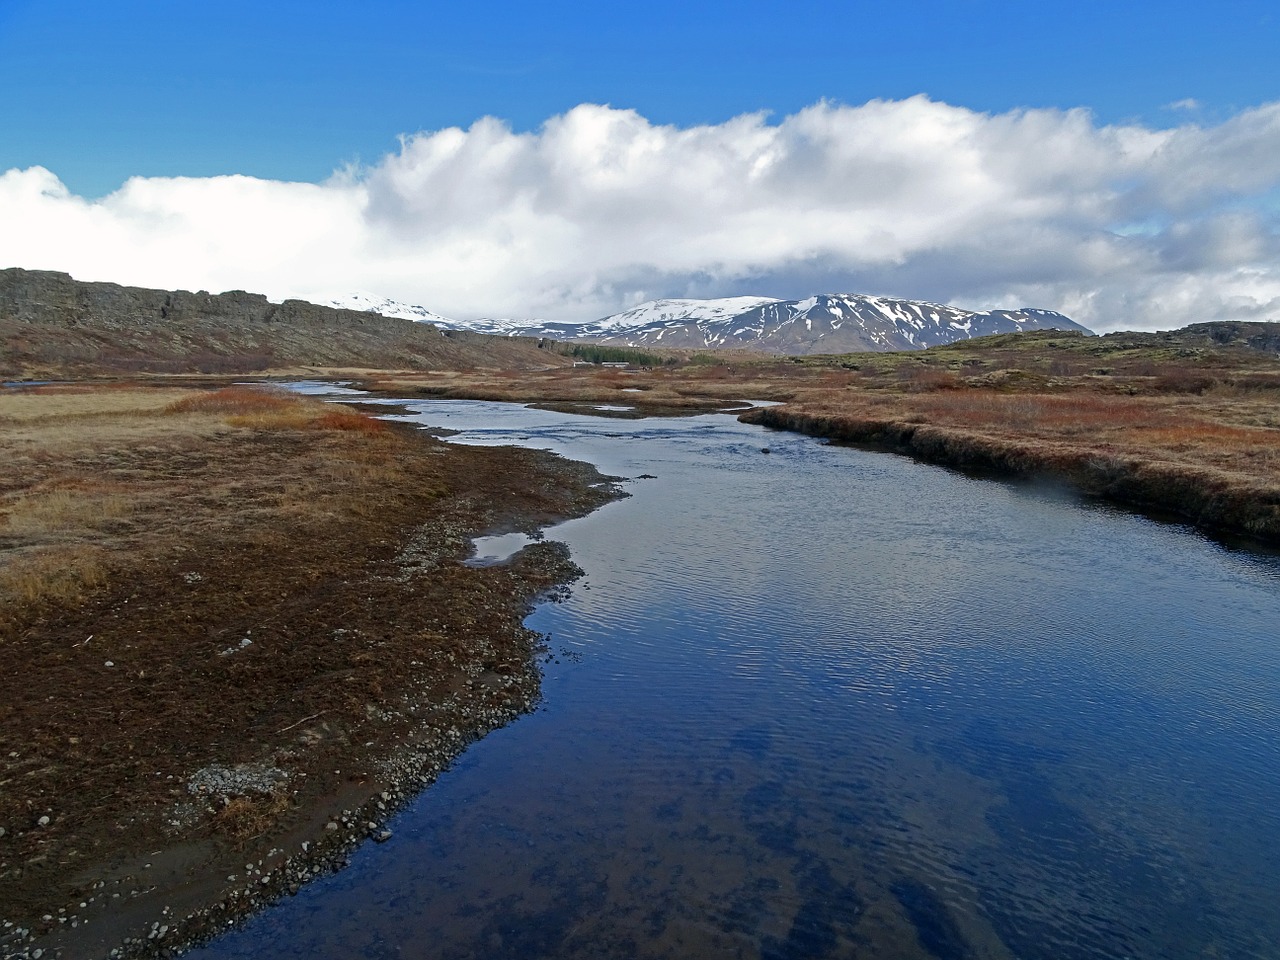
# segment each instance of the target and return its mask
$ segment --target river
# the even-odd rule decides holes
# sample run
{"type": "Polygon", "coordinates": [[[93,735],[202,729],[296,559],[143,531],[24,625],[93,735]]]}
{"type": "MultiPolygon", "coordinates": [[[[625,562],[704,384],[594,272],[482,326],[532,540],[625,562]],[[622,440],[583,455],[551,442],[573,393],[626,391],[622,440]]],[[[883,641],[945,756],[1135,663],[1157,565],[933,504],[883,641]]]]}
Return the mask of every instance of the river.
{"type": "Polygon", "coordinates": [[[625,478],[630,497],[549,531],[587,572],[566,601],[539,606],[528,623],[550,636],[540,709],[482,740],[391,823],[392,841],[359,849],[346,871],[321,880],[192,955],[207,958],[774,958],[831,957],[921,958],[1276,957],[1280,944],[1280,558],[1225,548],[1183,527],[1128,514],[1051,487],[977,479],[910,461],[740,424],[727,415],[633,421],[576,416],[492,403],[409,401],[413,421],[460,431],[453,441],[543,446],[625,478]]]}

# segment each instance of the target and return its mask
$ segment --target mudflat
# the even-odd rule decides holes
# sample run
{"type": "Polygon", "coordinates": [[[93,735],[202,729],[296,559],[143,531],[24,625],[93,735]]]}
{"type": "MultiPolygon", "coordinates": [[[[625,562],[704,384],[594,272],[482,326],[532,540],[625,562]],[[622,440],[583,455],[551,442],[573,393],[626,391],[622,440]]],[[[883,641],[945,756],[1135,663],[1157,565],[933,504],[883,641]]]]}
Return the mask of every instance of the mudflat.
{"type": "Polygon", "coordinates": [[[589,512],[620,492],[592,468],[531,450],[453,446],[339,406],[258,388],[188,389],[125,384],[48,386],[0,393],[0,895],[0,954],[78,957],[155,955],[212,934],[237,918],[340,864],[355,843],[387,837],[381,822],[475,738],[526,710],[539,697],[539,637],[521,625],[532,601],[562,588],[578,573],[561,546],[539,542],[505,565],[477,569],[462,564],[474,535],[511,530],[533,532],[549,522],[589,512]]]}

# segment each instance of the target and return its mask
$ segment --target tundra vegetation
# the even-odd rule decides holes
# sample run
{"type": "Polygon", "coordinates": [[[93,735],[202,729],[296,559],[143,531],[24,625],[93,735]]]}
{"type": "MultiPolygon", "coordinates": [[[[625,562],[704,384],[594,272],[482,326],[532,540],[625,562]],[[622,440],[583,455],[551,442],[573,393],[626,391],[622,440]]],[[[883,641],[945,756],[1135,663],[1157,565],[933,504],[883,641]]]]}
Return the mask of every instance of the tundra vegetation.
{"type": "Polygon", "coordinates": [[[252,299],[226,329],[191,304],[146,301],[157,310],[187,309],[189,337],[133,351],[153,322],[80,321],[74,309],[0,324],[13,376],[67,378],[69,382],[0,389],[0,922],[0,948],[95,956],[127,942],[123,955],[154,953],[205,934],[325,868],[474,737],[524,710],[538,697],[537,638],[521,626],[529,603],[575,575],[571,562],[550,544],[534,545],[511,564],[478,570],[461,564],[471,537],[585,513],[615,494],[592,469],[532,451],[450,446],[359,411],[199,373],[214,351],[218,369],[261,367],[260,376],[342,376],[384,396],[512,400],[614,418],[733,411],[744,420],[899,452],[954,467],[1060,479],[1088,493],[1193,522],[1214,533],[1280,542],[1280,324],[1205,325],[1171,333],[1089,337],[1052,331],[992,337],[914,352],[787,358],[705,351],[610,352],[609,365],[572,366],[571,346],[393,328],[405,345],[387,353],[368,340],[356,369],[332,335],[340,318],[317,314],[277,344],[273,308],[252,299]],[[90,336],[94,346],[60,359],[61,350],[90,336]]]}
{"type": "Polygon", "coordinates": [[[461,564],[473,536],[500,529],[534,530],[550,520],[587,512],[613,495],[594,470],[533,451],[453,447],[350,408],[245,385],[214,389],[113,383],[52,385],[0,391],[0,917],[0,953],[64,948],[67,956],[101,956],[133,937],[126,953],[149,953],[205,933],[332,861],[475,737],[522,711],[538,696],[537,637],[521,625],[530,602],[575,575],[562,550],[540,543],[506,566],[476,570],[461,564]],[[146,936],[158,918],[170,932],[159,942],[146,936]],[[304,839],[310,855],[295,863],[304,839]]]}

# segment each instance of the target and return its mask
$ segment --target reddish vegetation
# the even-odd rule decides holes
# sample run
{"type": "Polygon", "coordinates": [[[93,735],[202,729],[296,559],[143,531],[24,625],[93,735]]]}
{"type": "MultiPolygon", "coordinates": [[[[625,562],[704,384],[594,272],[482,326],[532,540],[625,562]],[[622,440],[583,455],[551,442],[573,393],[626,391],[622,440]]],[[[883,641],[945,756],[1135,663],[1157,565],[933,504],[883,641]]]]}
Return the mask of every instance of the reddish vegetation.
{"type": "MultiPolygon", "coordinates": [[[[530,600],[574,574],[564,554],[541,544],[513,565],[478,570],[460,564],[472,536],[498,527],[532,529],[552,519],[586,512],[610,496],[593,470],[530,451],[449,446],[345,408],[240,386],[215,392],[46,390],[36,395],[0,394],[4,438],[0,470],[0,918],[36,932],[40,949],[66,948],[67,956],[104,955],[128,936],[143,938],[130,955],[198,935],[294,881],[272,847],[294,853],[309,839],[314,857],[339,856],[352,831],[325,832],[327,818],[389,790],[404,795],[389,769],[418,784],[479,734],[524,708],[537,696],[536,637],[521,625],[530,600]],[[188,786],[203,768],[241,764],[284,772],[280,784],[195,795],[188,786]],[[261,858],[275,886],[227,882],[261,858]],[[163,944],[144,939],[163,906],[173,932],[163,944]],[[58,925],[59,908],[92,924],[58,925]]],[[[0,953],[19,949],[11,930],[0,932],[0,953]]]]}
{"type": "Polygon", "coordinates": [[[300,404],[297,396],[281,389],[243,385],[234,385],[207,392],[197,392],[172,403],[169,410],[180,413],[193,412],[223,414],[278,413],[289,411],[296,413],[315,412],[300,404]]]}
{"type": "Polygon", "coordinates": [[[1175,514],[1207,529],[1280,542],[1280,413],[1270,395],[1148,393],[1141,396],[1082,383],[1050,393],[1026,386],[1012,391],[952,383],[925,390],[912,380],[914,389],[890,392],[861,389],[802,391],[790,404],[747,412],[745,421],[889,449],[948,466],[990,469],[1013,475],[1045,475],[1066,480],[1084,492],[1140,508],[1175,514]]]}

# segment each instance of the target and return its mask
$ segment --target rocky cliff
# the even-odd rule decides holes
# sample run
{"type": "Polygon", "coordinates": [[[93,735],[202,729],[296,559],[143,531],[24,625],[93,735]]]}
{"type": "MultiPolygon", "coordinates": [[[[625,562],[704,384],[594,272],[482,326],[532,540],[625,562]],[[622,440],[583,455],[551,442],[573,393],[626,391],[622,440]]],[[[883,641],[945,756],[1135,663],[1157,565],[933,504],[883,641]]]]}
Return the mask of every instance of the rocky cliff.
{"type": "Polygon", "coordinates": [[[12,268],[0,271],[0,375],[10,377],[102,372],[235,373],[302,367],[356,367],[409,369],[489,366],[522,369],[564,363],[556,353],[540,348],[537,341],[441,330],[428,324],[291,300],[276,305],[263,296],[240,291],[221,293],[166,291],[78,281],[63,273],[12,268]]]}

